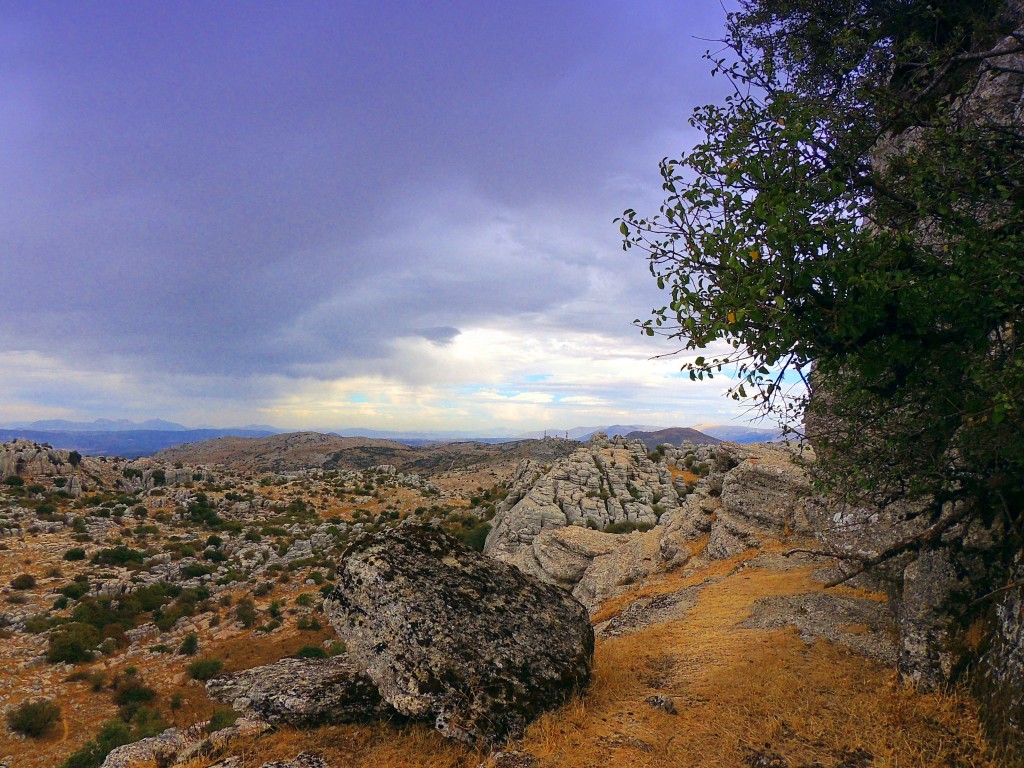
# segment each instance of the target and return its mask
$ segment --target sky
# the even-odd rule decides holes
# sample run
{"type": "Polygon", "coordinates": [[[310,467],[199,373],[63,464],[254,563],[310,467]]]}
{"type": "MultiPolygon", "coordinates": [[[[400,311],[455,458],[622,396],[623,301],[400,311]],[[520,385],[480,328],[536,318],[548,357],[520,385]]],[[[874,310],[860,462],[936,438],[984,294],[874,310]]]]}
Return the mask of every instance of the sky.
{"type": "Polygon", "coordinates": [[[614,218],[627,208],[654,212],[661,201],[658,162],[698,142],[686,121],[695,106],[721,100],[725,84],[712,78],[703,54],[723,33],[725,11],[718,1],[366,2],[60,2],[7,0],[0,13],[0,422],[49,418],[165,418],[192,426],[264,423],[297,428],[526,430],[620,423],[672,426],[746,422],[744,409],[722,396],[727,381],[692,383],[678,371],[684,358],[655,358],[673,347],[642,335],[631,322],[665,303],[640,252],[623,252],[614,218]]]}

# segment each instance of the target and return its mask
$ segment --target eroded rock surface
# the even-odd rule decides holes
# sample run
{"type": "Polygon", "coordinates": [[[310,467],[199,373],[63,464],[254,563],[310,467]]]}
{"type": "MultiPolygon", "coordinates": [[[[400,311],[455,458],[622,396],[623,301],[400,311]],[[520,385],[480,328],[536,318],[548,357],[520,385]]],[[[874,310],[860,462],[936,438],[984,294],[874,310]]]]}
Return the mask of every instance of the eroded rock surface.
{"type": "Polygon", "coordinates": [[[524,462],[519,468],[508,495],[500,507],[484,551],[498,558],[510,558],[531,545],[541,531],[574,525],[599,529],[617,523],[654,526],[660,517],[677,506],[678,497],[668,468],[651,460],[643,443],[622,438],[606,439],[599,434],[584,447],[546,469],[535,462],[524,462]]]}
{"type": "Polygon", "coordinates": [[[439,732],[463,742],[496,743],[521,732],[525,725],[542,712],[563,703],[588,684],[595,640],[585,608],[560,588],[539,581],[510,566],[469,550],[436,527],[407,523],[385,532],[365,536],[352,543],[338,572],[337,586],[325,602],[327,613],[352,658],[374,682],[385,701],[406,716],[433,720],[439,732]]]}
{"type": "Polygon", "coordinates": [[[326,659],[284,659],[275,663],[212,679],[206,685],[211,698],[229,705],[236,711],[253,715],[274,724],[285,723],[299,727],[332,723],[356,722],[395,713],[382,699],[376,687],[366,674],[345,655],[326,659]]]}

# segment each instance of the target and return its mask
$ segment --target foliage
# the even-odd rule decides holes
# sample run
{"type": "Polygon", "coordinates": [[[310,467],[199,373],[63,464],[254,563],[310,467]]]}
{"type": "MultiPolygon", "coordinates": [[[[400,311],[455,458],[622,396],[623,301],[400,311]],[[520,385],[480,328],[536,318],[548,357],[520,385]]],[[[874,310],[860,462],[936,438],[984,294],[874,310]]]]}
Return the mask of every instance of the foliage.
{"type": "Polygon", "coordinates": [[[124,545],[118,545],[111,548],[105,548],[98,551],[92,557],[91,562],[95,564],[123,566],[133,563],[137,563],[141,564],[144,560],[143,552],[128,547],[124,545]]]}
{"type": "Polygon", "coordinates": [[[27,701],[11,709],[7,714],[7,722],[11,730],[32,738],[40,738],[53,728],[60,720],[61,715],[59,707],[51,700],[43,700],[27,701]]]}
{"type": "Polygon", "coordinates": [[[735,90],[722,104],[698,108],[689,122],[705,136],[689,154],[660,164],[666,200],[652,218],[627,210],[619,221],[625,248],[647,251],[651,273],[671,299],[639,327],[677,341],[691,379],[731,376],[730,395],[793,427],[808,411],[810,370],[818,396],[810,402],[820,482],[837,492],[883,504],[906,498],[922,499],[936,519],[948,501],[962,501],[976,511],[1000,510],[1010,528],[1020,529],[1024,451],[1024,362],[1019,343],[1024,300],[1024,140],[1019,124],[971,108],[961,96],[1002,48],[992,49],[1021,20],[1008,17],[1000,0],[881,3],[747,0],[730,18],[724,54],[712,58],[714,73],[726,76],[735,90]]]}
{"type": "Polygon", "coordinates": [[[29,589],[35,586],[36,582],[36,578],[30,574],[20,574],[13,578],[10,583],[12,588],[16,590],[22,590],[29,589]]]}
{"type": "Polygon", "coordinates": [[[326,650],[320,646],[310,645],[306,645],[299,649],[294,655],[295,658],[327,658],[328,654],[326,650]]]}
{"type": "Polygon", "coordinates": [[[100,634],[94,627],[81,623],[76,622],[63,625],[48,637],[47,661],[54,663],[66,662],[71,663],[78,663],[90,660],[92,656],[92,650],[98,643],[100,639],[100,634]]]}
{"type": "Polygon", "coordinates": [[[76,547],[70,549],[65,552],[63,559],[67,561],[75,561],[84,560],[86,557],[86,551],[82,548],[76,547]]]}
{"type": "Polygon", "coordinates": [[[197,652],[199,647],[199,641],[197,633],[193,632],[189,632],[184,638],[178,649],[178,654],[191,656],[197,652]]]}
{"type": "Polygon", "coordinates": [[[71,754],[60,768],[98,768],[110,752],[117,747],[154,734],[138,729],[133,730],[131,726],[119,719],[115,719],[106,722],[95,739],[89,741],[82,748],[71,754]]]}
{"type": "Polygon", "coordinates": [[[204,681],[208,680],[215,676],[221,669],[223,665],[223,660],[212,658],[202,658],[191,663],[185,668],[191,678],[195,680],[204,681]]]}

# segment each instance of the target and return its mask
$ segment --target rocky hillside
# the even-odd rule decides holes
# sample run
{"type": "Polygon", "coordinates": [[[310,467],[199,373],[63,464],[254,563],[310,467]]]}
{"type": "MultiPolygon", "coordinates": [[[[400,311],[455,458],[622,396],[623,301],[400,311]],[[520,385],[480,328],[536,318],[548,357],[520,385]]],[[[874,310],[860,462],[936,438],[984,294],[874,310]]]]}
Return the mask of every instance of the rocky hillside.
{"type": "Polygon", "coordinates": [[[494,463],[513,463],[528,457],[550,462],[572,451],[578,445],[573,441],[551,438],[494,444],[474,442],[441,444],[415,447],[394,441],[360,437],[344,437],[314,432],[283,433],[261,438],[222,438],[174,447],[155,454],[152,458],[156,462],[213,465],[244,472],[261,471],[299,471],[313,468],[332,469],[363,469],[387,463],[409,472],[434,472],[494,463]]]}
{"type": "MultiPolygon", "coordinates": [[[[73,459],[32,443],[6,446],[0,454],[21,482],[0,484],[0,634],[0,707],[12,719],[39,701],[58,708],[39,738],[0,728],[0,763],[16,768],[82,764],[88,750],[111,750],[105,768],[249,766],[503,766],[771,766],[775,768],[965,765],[992,768],[999,764],[983,739],[971,699],[939,693],[923,695],[893,682],[901,632],[884,593],[824,584],[837,573],[836,560],[816,553],[813,497],[798,455],[780,445],[689,445],[649,453],[641,442],[598,437],[586,445],[537,441],[547,454],[527,456],[490,488],[478,484],[502,462],[419,477],[386,465],[368,469],[251,473],[141,461],[73,459]],[[58,491],[57,481],[76,476],[95,486],[75,497],[58,491]],[[466,549],[459,541],[486,546],[492,558],[466,549]]],[[[992,654],[1014,659],[1020,644],[1008,636],[992,654]]]]}
{"type": "Polygon", "coordinates": [[[713,445],[723,441],[692,428],[673,427],[650,432],[636,431],[628,433],[625,437],[631,440],[640,440],[651,450],[656,449],[659,445],[666,444],[676,447],[680,446],[684,443],[689,443],[697,445],[713,445]]]}

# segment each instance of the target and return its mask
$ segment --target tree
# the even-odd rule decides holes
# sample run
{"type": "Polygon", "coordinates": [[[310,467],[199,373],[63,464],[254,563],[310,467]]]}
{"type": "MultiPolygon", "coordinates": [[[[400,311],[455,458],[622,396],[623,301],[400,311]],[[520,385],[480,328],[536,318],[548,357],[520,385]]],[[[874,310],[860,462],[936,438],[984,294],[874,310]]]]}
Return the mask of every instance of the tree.
{"type": "Polygon", "coordinates": [[[729,393],[794,428],[802,417],[816,430],[817,481],[834,492],[878,504],[915,500],[939,533],[968,516],[1000,517],[1009,549],[1020,547],[1024,487],[1024,361],[1020,348],[1024,290],[1024,127],[993,84],[1024,79],[1020,7],[1000,0],[828,0],[748,0],[728,20],[725,54],[711,56],[714,74],[727,77],[734,90],[723,104],[700,107],[690,121],[705,137],[690,153],[660,164],[666,200],[651,218],[628,209],[619,221],[625,248],[647,251],[651,273],[671,299],[640,325],[643,332],[676,340],[678,352],[697,354],[682,365],[696,380],[722,372],[734,378],[729,393]],[[698,354],[715,343],[723,353],[698,354]]]}

